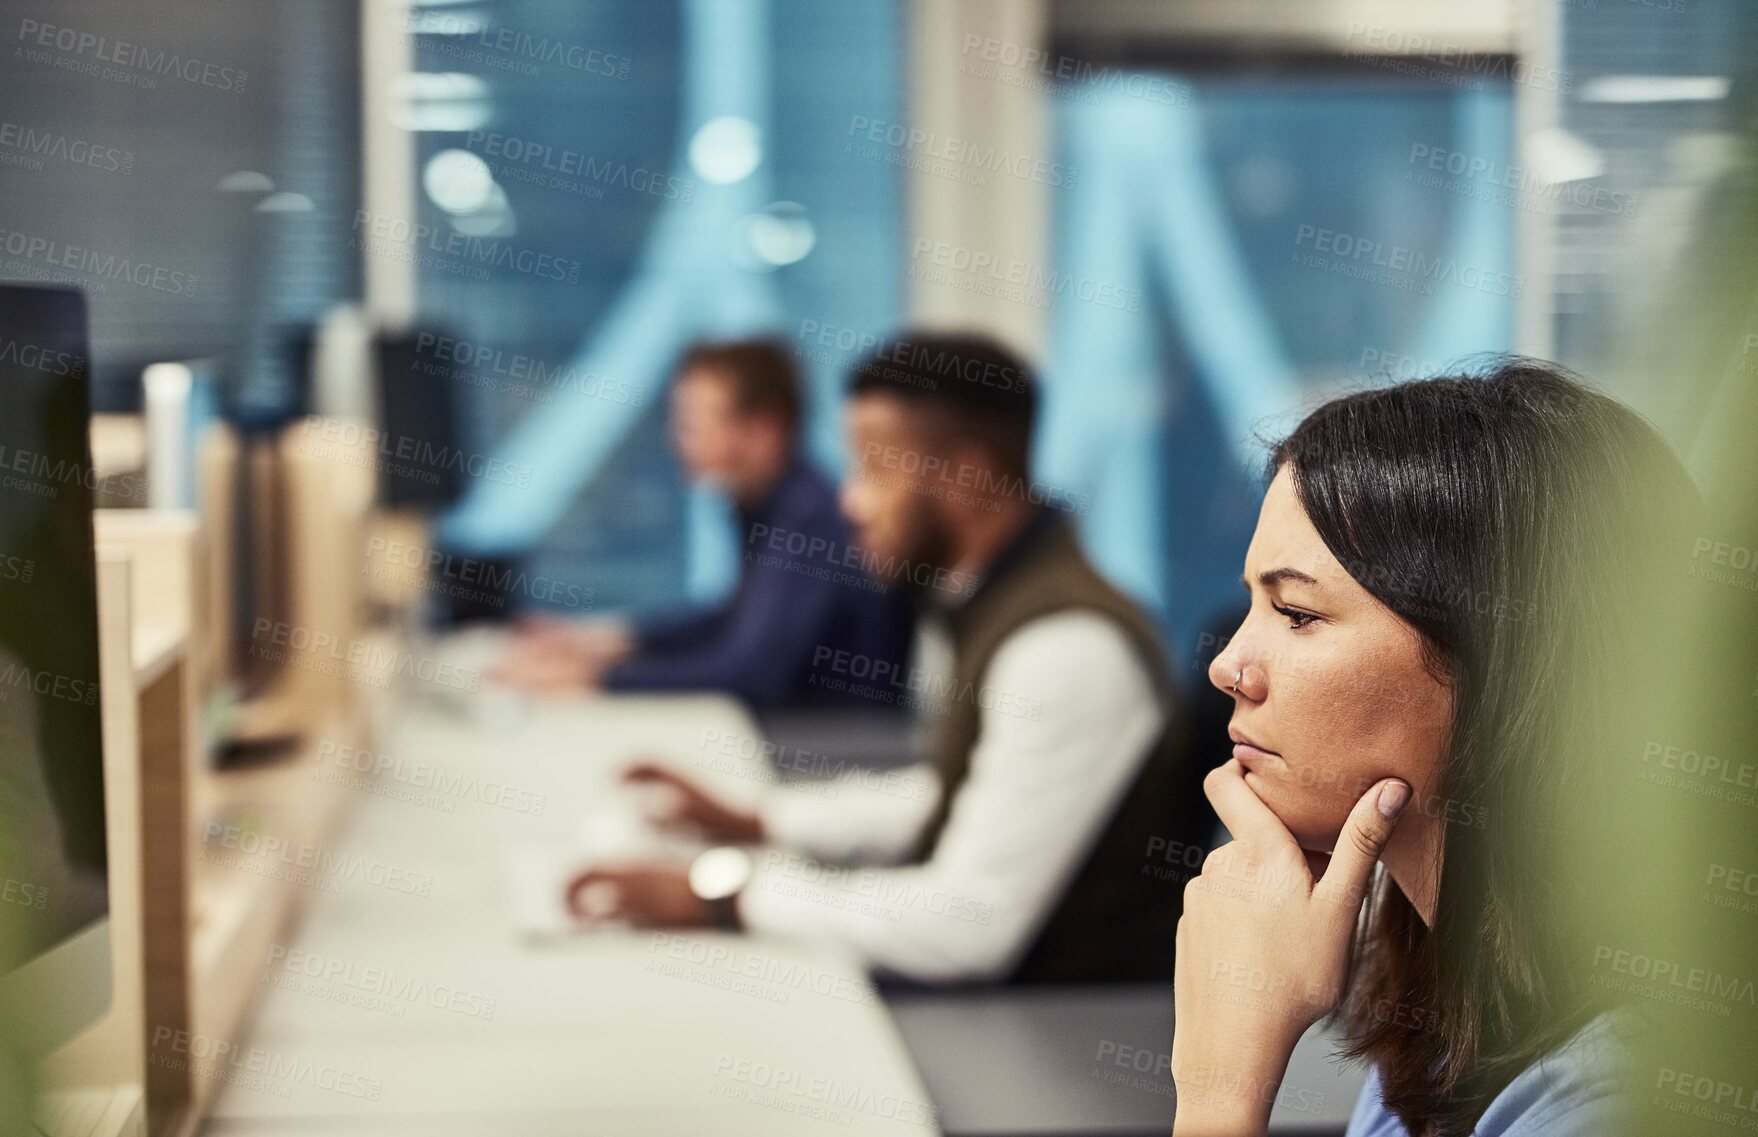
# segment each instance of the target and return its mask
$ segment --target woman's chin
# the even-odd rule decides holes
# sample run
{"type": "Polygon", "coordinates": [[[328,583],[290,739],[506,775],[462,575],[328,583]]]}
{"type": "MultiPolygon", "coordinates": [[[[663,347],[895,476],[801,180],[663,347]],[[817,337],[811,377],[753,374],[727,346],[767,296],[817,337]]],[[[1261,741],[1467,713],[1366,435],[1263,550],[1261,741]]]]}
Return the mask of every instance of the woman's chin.
{"type": "Polygon", "coordinates": [[[1340,834],[1340,830],[1333,830],[1326,832],[1316,832],[1304,834],[1296,833],[1295,836],[1300,848],[1308,852],[1330,854],[1334,849],[1337,838],[1340,834]]]}
{"type": "Polygon", "coordinates": [[[1246,784],[1283,824],[1303,850],[1330,853],[1348,815],[1347,807],[1339,813],[1334,802],[1317,800],[1310,790],[1289,786],[1264,773],[1248,770],[1244,776],[1246,784]]]}

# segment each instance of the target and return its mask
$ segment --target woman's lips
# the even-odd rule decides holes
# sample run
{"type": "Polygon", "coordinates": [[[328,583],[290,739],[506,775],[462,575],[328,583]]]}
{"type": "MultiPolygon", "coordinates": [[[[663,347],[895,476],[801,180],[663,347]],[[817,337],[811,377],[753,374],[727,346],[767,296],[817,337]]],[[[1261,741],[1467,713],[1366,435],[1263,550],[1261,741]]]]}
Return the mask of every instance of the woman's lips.
{"type": "Polygon", "coordinates": [[[1281,755],[1262,747],[1242,732],[1233,728],[1228,734],[1234,743],[1233,752],[1234,757],[1247,767],[1255,763],[1262,763],[1272,760],[1281,762],[1281,755]]]}
{"type": "Polygon", "coordinates": [[[1279,761],[1281,756],[1273,752],[1267,751],[1247,743],[1235,743],[1233,750],[1233,756],[1240,761],[1242,765],[1249,767],[1254,763],[1260,763],[1274,760],[1279,761]]]}

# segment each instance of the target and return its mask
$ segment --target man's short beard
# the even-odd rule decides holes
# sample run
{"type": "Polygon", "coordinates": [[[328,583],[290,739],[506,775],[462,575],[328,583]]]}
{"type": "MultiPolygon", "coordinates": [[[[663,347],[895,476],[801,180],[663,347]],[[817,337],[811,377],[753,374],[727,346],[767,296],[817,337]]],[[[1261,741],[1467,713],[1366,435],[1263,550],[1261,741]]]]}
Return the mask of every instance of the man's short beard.
{"type": "Polygon", "coordinates": [[[954,567],[957,544],[952,524],[942,514],[930,498],[920,501],[920,511],[915,518],[910,531],[911,539],[904,556],[905,564],[897,566],[896,572],[907,574],[916,566],[926,566],[933,569],[950,570],[954,567]]]}

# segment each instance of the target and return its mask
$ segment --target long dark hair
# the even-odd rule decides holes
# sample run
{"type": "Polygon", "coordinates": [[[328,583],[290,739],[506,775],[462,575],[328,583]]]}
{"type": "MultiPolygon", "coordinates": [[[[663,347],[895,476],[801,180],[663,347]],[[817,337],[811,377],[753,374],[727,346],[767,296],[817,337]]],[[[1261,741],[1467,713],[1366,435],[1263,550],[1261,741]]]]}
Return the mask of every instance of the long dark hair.
{"type": "Polygon", "coordinates": [[[1421,633],[1428,667],[1452,689],[1454,721],[1437,792],[1446,816],[1432,929],[1399,890],[1382,881],[1366,913],[1344,1017],[1353,1054],[1378,1066],[1384,1102],[1413,1132],[1466,1133],[1515,1074],[1555,1049],[1609,1004],[1587,967],[1599,915],[1580,895],[1608,841],[1596,804],[1640,752],[1645,704],[1637,666],[1665,666],[1658,638],[1690,544],[1676,536],[1697,495],[1659,435],[1641,417],[1552,365],[1500,357],[1484,369],[1353,394],[1322,406],[1272,451],[1270,471],[1287,469],[1304,510],[1332,553],[1369,592],[1421,633]]]}

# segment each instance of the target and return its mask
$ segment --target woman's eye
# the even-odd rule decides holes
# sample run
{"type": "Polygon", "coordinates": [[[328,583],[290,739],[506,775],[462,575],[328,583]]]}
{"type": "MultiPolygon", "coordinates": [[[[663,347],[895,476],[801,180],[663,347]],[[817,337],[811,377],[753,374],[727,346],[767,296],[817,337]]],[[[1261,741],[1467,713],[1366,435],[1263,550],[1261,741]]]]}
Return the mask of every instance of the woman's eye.
{"type": "Polygon", "coordinates": [[[1314,615],[1297,610],[1276,605],[1272,605],[1275,611],[1289,620],[1291,628],[1298,629],[1306,626],[1318,618],[1314,615]]]}

